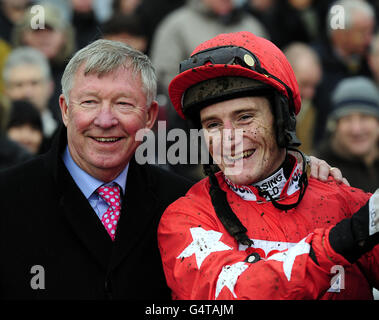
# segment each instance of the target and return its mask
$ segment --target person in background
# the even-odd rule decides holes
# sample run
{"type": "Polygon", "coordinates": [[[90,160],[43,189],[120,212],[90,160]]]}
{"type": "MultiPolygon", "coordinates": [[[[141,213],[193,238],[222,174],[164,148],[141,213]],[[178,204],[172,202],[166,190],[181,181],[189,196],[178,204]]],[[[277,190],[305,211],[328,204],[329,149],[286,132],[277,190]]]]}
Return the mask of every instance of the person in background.
{"type": "Polygon", "coordinates": [[[26,11],[29,7],[32,1],[29,0],[1,0],[0,5],[0,38],[10,45],[11,43],[11,37],[12,31],[15,25],[21,21],[26,11]]]}
{"type": "Polygon", "coordinates": [[[9,113],[4,111],[6,110],[0,102],[0,170],[5,170],[13,166],[18,165],[30,159],[34,156],[25,149],[18,144],[9,139],[5,131],[5,126],[8,121],[9,113]]]}
{"type": "Polygon", "coordinates": [[[155,33],[150,54],[154,65],[157,71],[157,75],[162,88],[167,88],[172,78],[176,75],[178,63],[191,53],[192,48],[203,41],[220,33],[242,30],[248,30],[260,36],[268,37],[268,33],[260,22],[249,14],[237,8],[232,0],[187,0],[183,6],[170,13],[160,22],[155,33]]]}
{"type": "Polygon", "coordinates": [[[65,67],[68,60],[76,50],[75,45],[75,33],[73,28],[67,18],[63,13],[60,8],[51,3],[45,1],[40,4],[44,9],[44,26],[40,26],[33,27],[32,20],[35,16],[31,11],[27,10],[21,22],[15,26],[12,35],[12,44],[15,49],[21,46],[28,46],[39,50],[48,59],[51,71],[52,79],[54,83],[54,90],[49,102],[49,106],[56,120],[60,119],[60,112],[57,103],[61,92],[60,81],[65,67]]]}
{"type": "Polygon", "coordinates": [[[378,88],[379,88],[379,33],[376,33],[373,38],[371,43],[370,48],[368,55],[368,63],[370,70],[372,74],[372,77],[378,88]]]}
{"type": "Polygon", "coordinates": [[[360,188],[368,192],[374,192],[378,184],[379,178],[379,93],[378,88],[372,80],[365,77],[359,76],[345,79],[339,83],[332,94],[332,111],[329,116],[327,124],[328,136],[320,146],[318,150],[317,155],[324,159],[333,166],[340,168],[352,186],[360,188]]]}
{"type": "Polygon", "coordinates": [[[142,52],[146,53],[147,49],[148,42],[148,38],[139,15],[135,14],[128,15],[120,14],[114,14],[109,20],[104,23],[101,27],[102,38],[105,39],[123,42],[129,45],[142,52]]]}
{"type": "Polygon", "coordinates": [[[246,0],[243,5],[243,9],[245,10],[259,20],[263,24],[269,35],[270,39],[272,39],[272,36],[276,34],[275,16],[274,18],[276,9],[278,6],[277,0],[246,0]]]}
{"type": "Polygon", "coordinates": [[[283,51],[292,67],[296,77],[299,87],[300,94],[302,102],[302,108],[296,118],[297,122],[296,133],[302,143],[300,149],[307,154],[312,154],[313,150],[314,133],[317,111],[313,103],[315,93],[322,76],[322,70],[318,56],[311,46],[304,43],[293,43],[286,47],[283,51]]]}
{"type": "Polygon", "coordinates": [[[37,155],[40,151],[44,139],[42,123],[41,117],[39,111],[30,102],[21,100],[19,101],[13,101],[6,127],[6,133],[9,139],[17,143],[33,155],[37,155]]]}
{"type": "Polygon", "coordinates": [[[146,0],[142,0],[138,6],[135,11],[141,18],[144,23],[144,29],[147,35],[148,39],[147,53],[150,55],[151,42],[154,36],[156,30],[160,22],[171,12],[177,9],[183,5],[187,0],[164,0],[156,1],[146,0]]]}
{"type": "Polygon", "coordinates": [[[135,13],[142,2],[142,0],[113,0],[112,8],[114,14],[119,13],[123,15],[130,15],[135,13]]]}
{"type": "Polygon", "coordinates": [[[93,4],[94,6],[94,0],[70,0],[71,4],[72,14],[72,25],[75,31],[76,50],[80,49],[92,42],[96,40],[100,37],[100,25],[95,14],[93,4]]]}
{"type": "Polygon", "coordinates": [[[320,26],[319,28],[320,20],[318,4],[321,1],[307,0],[278,0],[276,3],[272,17],[273,30],[271,40],[277,46],[282,49],[294,42],[310,43],[319,39],[320,35],[320,26]]]}
{"type": "Polygon", "coordinates": [[[319,144],[324,135],[327,117],[331,110],[331,99],[330,95],[339,81],[346,77],[362,75],[363,76],[371,77],[371,72],[368,65],[367,56],[374,32],[376,21],[375,13],[373,7],[365,1],[355,0],[341,0],[334,3],[330,8],[327,19],[327,36],[325,40],[321,40],[313,44],[314,48],[319,55],[323,71],[323,75],[320,84],[317,89],[314,101],[317,111],[317,117],[314,137],[315,148],[319,144]],[[340,13],[340,17],[335,15],[340,13]]]}
{"type": "Polygon", "coordinates": [[[2,76],[5,86],[5,95],[10,101],[21,100],[29,100],[37,109],[41,116],[43,128],[43,133],[46,138],[51,138],[56,131],[59,123],[54,117],[53,113],[49,107],[49,102],[54,90],[54,83],[51,75],[50,66],[45,56],[39,51],[30,47],[20,47],[13,50],[9,56],[4,67],[2,76]]]}
{"type": "MultiPolygon", "coordinates": [[[[0,3],[0,74],[2,71],[3,66],[8,55],[12,49],[12,43],[11,39],[12,31],[14,27],[22,18],[25,12],[28,8],[31,0],[2,0],[0,3]]],[[[3,105],[6,104],[6,101],[1,101],[3,93],[3,83],[0,78],[0,100],[3,105]]]]}

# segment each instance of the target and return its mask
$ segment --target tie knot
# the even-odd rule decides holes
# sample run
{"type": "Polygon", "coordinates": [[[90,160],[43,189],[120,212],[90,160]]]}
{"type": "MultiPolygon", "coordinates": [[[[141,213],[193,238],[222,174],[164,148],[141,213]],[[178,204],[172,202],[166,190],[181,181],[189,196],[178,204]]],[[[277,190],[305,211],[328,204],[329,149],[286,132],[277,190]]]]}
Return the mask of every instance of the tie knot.
{"type": "Polygon", "coordinates": [[[120,202],[120,188],[117,184],[113,186],[102,186],[97,189],[98,194],[101,196],[108,205],[113,207],[113,209],[117,210],[121,207],[120,202]]]}

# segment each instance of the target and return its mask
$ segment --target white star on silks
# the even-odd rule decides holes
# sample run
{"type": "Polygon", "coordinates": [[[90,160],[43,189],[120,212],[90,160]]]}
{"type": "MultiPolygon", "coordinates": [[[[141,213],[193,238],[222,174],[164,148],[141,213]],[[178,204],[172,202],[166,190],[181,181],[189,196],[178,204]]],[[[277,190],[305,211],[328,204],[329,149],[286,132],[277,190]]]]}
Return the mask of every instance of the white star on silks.
{"type": "Polygon", "coordinates": [[[303,254],[308,253],[309,253],[310,249],[310,245],[309,244],[305,242],[305,238],[301,240],[301,241],[291,248],[285,251],[277,253],[269,257],[267,260],[274,260],[283,262],[283,270],[289,282],[291,278],[291,274],[294,262],[296,257],[303,254]]]}
{"type": "Polygon", "coordinates": [[[238,278],[248,267],[248,265],[243,262],[238,262],[232,265],[227,265],[223,267],[221,272],[219,275],[216,286],[215,299],[217,299],[218,295],[219,295],[223,287],[226,286],[230,291],[233,294],[234,298],[238,298],[237,297],[234,291],[234,288],[238,278]]]}
{"type": "Polygon", "coordinates": [[[187,246],[177,258],[177,259],[186,258],[191,256],[195,253],[198,268],[200,269],[201,265],[207,256],[212,253],[215,252],[227,250],[232,250],[232,248],[226,245],[218,239],[222,238],[222,233],[211,230],[207,231],[200,227],[190,228],[190,230],[193,240],[191,244],[187,246]]]}

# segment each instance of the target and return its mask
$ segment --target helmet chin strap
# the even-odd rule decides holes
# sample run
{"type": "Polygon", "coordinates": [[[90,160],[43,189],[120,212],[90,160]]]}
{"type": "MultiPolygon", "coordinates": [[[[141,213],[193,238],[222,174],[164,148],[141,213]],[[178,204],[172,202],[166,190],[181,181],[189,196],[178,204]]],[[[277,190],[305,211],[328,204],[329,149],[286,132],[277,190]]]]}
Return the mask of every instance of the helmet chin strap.
{"type": "Polygon", "coordinates": [[[249,247],[254,243],[246,234],[247,230],[240,221],[235,214],[231,208],[227,200],[226,192],[221,189],[219,185],[216,177],[213,172],[209,175],[210,184],[210,188],[209,192],[214,209],[218,217],[230,235],[234,237],[236,240],[238,242],[249,247]]]}
{"type": "MultiPolygon", "coordinates": [[[[232,210],[227,200],[226,192],[221,189],[214,173],[210,168],[205,168],[205,172],[209,175],[210,187],[209,193],[211,198],[211,202],[218,217],[230,235],[234,237],[236,241],[244,245],[251,246],[253,242],[246,234],[247,230],[232,210]]],[[[275,208],[286,211],[296,207],[301,201],[305,193],[305,191],[308,185],[307,170],[307,160],[304,154],[299,150],[292,148],[287,148],[287,150],[299,152],[302,158],[302,174],[299,181],[300,190],[298,199],[295,203],[289,204],[279,204],[268,192],[267,194],[275,208]]],[[[266,191],[262,191],[261,195],[265,195],[266,191]]]]}

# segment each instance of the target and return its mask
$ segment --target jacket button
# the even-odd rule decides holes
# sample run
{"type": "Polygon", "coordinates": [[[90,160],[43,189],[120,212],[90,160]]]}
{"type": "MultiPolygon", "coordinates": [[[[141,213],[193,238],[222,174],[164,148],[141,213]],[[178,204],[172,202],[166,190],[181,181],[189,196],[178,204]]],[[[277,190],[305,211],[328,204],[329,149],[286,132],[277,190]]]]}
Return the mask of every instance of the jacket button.
{"type": "Polygon", "coordinates": [[[251,254],[245,259],[245,262],[251,263],[255,263],[259,261],[260,259],[261,261],[261,258],[259,254],[255,252],[251,254]]]}

